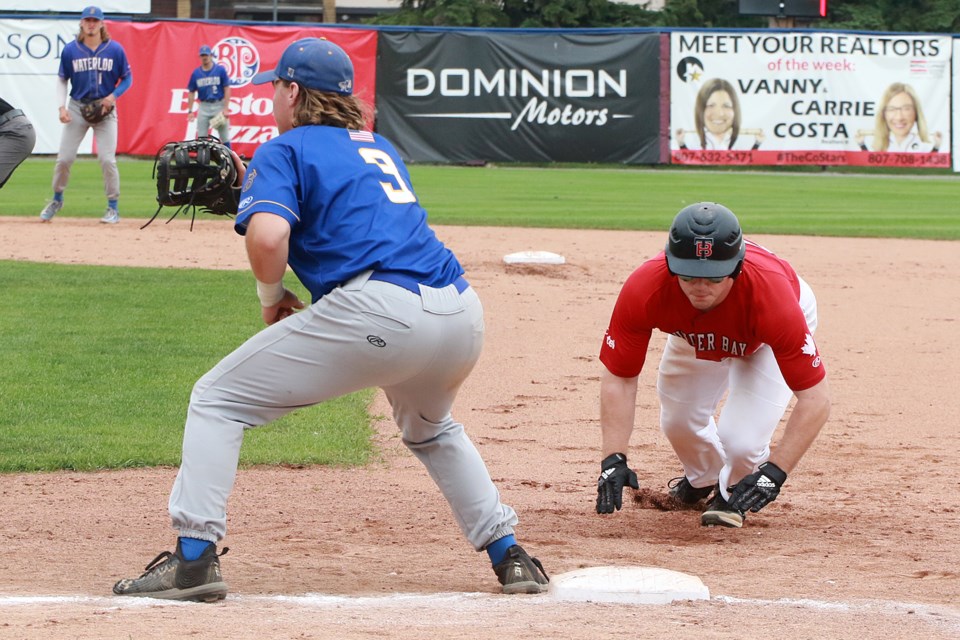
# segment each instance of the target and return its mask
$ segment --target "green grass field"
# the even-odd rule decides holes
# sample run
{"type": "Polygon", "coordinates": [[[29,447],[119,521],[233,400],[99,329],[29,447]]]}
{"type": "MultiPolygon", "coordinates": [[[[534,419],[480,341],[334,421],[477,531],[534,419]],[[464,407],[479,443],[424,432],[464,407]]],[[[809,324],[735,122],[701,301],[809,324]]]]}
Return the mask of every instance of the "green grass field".
{"type": "MultiPolygon", "coordinates": [[[[7,300],[0,308],[0,399],[0,472],[75,469],[80,470],[178,464],[184,413],[193,383],[218,360],[261,327],[248,272],[67,266],[0,261],[0,281],[7,300]]],[[[960,239],[959,178],[951,174],[860,174],[805,171],[767,172],[645,169],[616,167],[475,167],[411,166],[412,181],[434,224],[654,230],[664,231],[679,207],[701,200],[714,200],[732,207],[749,233],[960,239]]],[[[241,464],[363,464],[374,455],[372,418],[368,413],[371,390],[295,413],[274,424],[247,433],[241,464]]],[[[0,215],[36,217],[49,196],[53,158],[33,158],[22,164],[1,192],[0,215]]],[[[124,158],[120,164],[122,185],[121,216],[146,219],[156,211],[152,161],[124,158]]],[[[101,217],[105,205],[98,163],[87,157],[75,163],[62,216],[101,217]]]]}
{"type": "MultiPolygon", "coordinates": [[[[0,306],[0,375],[3,409],[0,413],[0,472],[66,469],[88,470],[178,463],[185,410],[194,381],[262,326],[250,274],[242,271],[170,270],[40,264],[0,261],[0,277],[7,304],[0,306]]],[[[367,412],[372,390],[290,414],[276,423],[247,432],[242,453],[242,464],[362,464],[371,456],[371,420],[367,412]]]]}
{"type": "MultiPolygon", "coordinates": [[[[960,221],[955,204],[960,186],[960,176],[939,170],[928,173],[895,174],[889,173],[856,174],[803,170],[768,172],[692,169],[649,169],[614,167],[467,167],[415,165],[409,167],[416,191],[434,224],[520,226],[526,227],[664,230],[672,216],[686,204],[706,200],[721,202],[735,211],[750,234],[783,234],[960,239],[960,221]]],[[[53,161],[49,158],[35,158],[23,163],[3,190],[0,215],[37,216],[50,195],[53,161]]],[[[123,158],[120,163],[122,195],[119,208],[123,217],[148,218],[156,211],[156,189],[151,160],[123,158]]],[[[98,163],[88,158],[75,163],[62,216],[101,217],[105,207],[98,163]]]]}

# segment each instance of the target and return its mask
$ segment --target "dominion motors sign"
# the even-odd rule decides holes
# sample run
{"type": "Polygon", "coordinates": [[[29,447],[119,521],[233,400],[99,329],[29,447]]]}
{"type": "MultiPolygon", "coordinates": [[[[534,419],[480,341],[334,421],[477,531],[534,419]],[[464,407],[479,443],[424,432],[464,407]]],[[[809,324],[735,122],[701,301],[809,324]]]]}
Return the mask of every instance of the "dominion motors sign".
{"type": "Polygon", "coordinates": [[[659,35],[651,34],[590,35],[551,33],[381,33],[379,46],[377,130],[393,140],[402,153],[414,161],[454,162],[485,161],[526,161],[655,163],[659,161],[659,35]]]}

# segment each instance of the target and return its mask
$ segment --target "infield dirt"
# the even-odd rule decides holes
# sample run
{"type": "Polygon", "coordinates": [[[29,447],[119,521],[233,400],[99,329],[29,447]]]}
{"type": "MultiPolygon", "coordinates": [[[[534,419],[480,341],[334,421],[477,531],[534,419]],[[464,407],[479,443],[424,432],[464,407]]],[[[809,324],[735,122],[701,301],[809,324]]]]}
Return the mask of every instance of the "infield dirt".
{"type": "MultiPolygon", "coordinates": [[[[658,426],[654,374],[664,337],[655,336],[643,375],[630,457],[643,489],[611,518],[594,514],[595,484],[599,468],[598,386],[600,341],[622,281],[634,267],[663,247],[662,233],[489,228],[437,227],[437,234],[457,253],[486,308],[487,340],[482,358],[454,409],[483,455],[505,501],[519,513],[518,538],[552,575],[598,565],[658,566],[699,576],[710,590],[711,600],[659,606],[557,603],[548,596],[501,596],[485,555],[472,552],[428,475],[402,445],[389,418],[379,420],[376,463],[364,468],[258,468],[241,470],[231,502],[223,570],[232,594],[218,605],[113,599],[109,589],[116,579],[137,574],[158,552],[173,548],[166,503],[175,468],[95,473],[12,474],[0,477],[0,638],[81,638],[605,638],[955,638],[960,636],[960,476],[960,396],[954,388],[960,377],[960,253],[957,242],[752,236],[794,264],[818,295],[820,319],[817,341],[829,372],[834,401],[831,419],[776,501],[737,530],[700,528],[696,511],[660,509],[667,482],[681,470],[658,426]],[[562,253],[568,264],[556,266],[506,266],[503,255],[525,249],[562,253]]],[[[27,218],[0,218],[0,259],[139,266],[246,269],[243,242],[224,221],[199,220],[191,234],[185,220],[138,229],[142,221],[123,220],[116,227],[60,216],[48,226],[27,218]]],[[[372,411],[390,416],[381,393],[372,411]]],[[[251,314],[260,313],[251,290],[251,314]]]]}

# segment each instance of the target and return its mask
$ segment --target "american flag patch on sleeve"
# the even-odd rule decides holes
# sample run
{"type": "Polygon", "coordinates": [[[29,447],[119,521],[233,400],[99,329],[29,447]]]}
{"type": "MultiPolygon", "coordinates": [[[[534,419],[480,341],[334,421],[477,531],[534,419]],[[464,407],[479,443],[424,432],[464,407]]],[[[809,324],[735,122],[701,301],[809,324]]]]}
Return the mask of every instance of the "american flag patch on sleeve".
{"type": "Polygon", "coordinates": [[[352,141],[359,142],[368,142],[372,143],[375,141],[372,133],[368,131],[348,130],[349,136],[352,141]]]}

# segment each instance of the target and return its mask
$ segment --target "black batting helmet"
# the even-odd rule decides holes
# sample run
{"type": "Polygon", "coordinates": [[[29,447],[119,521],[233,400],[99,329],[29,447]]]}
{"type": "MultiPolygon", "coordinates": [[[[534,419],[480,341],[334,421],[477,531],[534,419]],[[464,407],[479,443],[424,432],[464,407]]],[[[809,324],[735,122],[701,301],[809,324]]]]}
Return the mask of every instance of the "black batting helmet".
{"type": "Polygon", "coordinates": [[[715,278],[738,275],[745,255],[745,246],[741,228],[736,216],[725,206],[709,202],[702,202],[687,206],[677,214],[671,226],[665,250],[668,267],[671,273],[675,275],[698,278],[715,278]]]}

